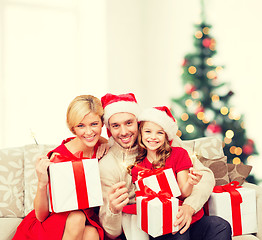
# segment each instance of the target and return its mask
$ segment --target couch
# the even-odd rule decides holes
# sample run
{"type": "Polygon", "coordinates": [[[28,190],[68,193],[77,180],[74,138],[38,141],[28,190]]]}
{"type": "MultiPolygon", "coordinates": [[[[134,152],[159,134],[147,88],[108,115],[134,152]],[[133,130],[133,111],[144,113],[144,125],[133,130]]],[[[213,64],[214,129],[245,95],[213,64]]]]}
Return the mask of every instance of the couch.
{"type": "MultiPolygon", "coordinates": [[[[37,180],[35,172],[35,160],[40,155],[46,154],[56,146],[50,145],[34,145],[32,144],[19,147],[0,149],[0,240],[8,240],[12,239],[17,227],[22,220],[33,208],[33,200],[36,192],[37,184],[37,180]]],[[[186,148],[190,155],[195,154],[201,158],[201,161],[215,170],[219,168],[221,170],[218,174],[214,173],[216,178],[216,183],[222,183],[230,181],[225,157],[223,152],[222,143],[219,139],[212,138],[204,138],[188,141],[183,141],[183,147],[186,148]],[[221,162],[224,164],[222,168],[221,162]]],[[[243,184],[244,187],[252,188],[256,189],[257,205],[258,233],[233,237],[234,240],[262,239],[262,188],[256,185],[245,182],[243,184]]]]}

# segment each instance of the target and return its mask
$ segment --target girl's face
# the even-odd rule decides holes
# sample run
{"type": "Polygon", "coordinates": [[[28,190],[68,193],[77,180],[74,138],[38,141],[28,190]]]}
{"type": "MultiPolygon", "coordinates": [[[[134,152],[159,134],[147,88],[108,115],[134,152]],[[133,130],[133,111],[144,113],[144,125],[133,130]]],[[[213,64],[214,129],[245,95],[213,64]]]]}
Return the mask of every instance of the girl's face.
{"type": "Polygon", "coordinates": [[[143,126],[141,131],[142,137],[142,141],[145,146],[146,146],[147,150],[154,151],[156,151],[159,147],[163,145],[165,141],[165,132],[162,127],[152,122],[146,121],[143,126]]]}
{"type": "Polygon", "coordinates": [[[94,147],[95,145],[98,141],[100,137],[102,131],[102,127],[103,125],[100,116],[92,112],[88,113],[90,114],[85,115],[81,122],[74,127],[74,131],[77,138],[79,138],[84,145],[88,147],[94,147]]]}

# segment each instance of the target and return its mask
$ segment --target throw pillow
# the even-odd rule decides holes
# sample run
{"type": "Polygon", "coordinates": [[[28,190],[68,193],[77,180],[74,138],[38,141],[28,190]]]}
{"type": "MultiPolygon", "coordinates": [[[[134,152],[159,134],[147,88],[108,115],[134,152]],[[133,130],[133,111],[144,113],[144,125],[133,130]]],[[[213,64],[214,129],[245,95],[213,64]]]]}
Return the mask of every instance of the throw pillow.
{"type": "Polygon", "coordinates": [[[229,183],[228,171],[227,166],[227,157],[225,156],[222,157],[217,159],[209,159],[202,157],[198,157],[201,163],[205,166],[211,169],[211,170],[214,174],[215,180],[216,184],[215,182],[215,186],[222,185],[229,183]]]}
{"type": "Polygon", "coordinates": [[[238,164],[232,164],[228,163],[227,166],[228,170],[228,174],[230,182],[233,181],[238,181],[241,186],[243,184],[245,180],[248,176],[252,169],[252,166],[246,165],[242,163],[238,164]]]}
{"type": "Polygon", "coordinates": [[[24,162],[23,149],[18,147],[16,148],[6,148],[0,150],[0,217],[24,217],[24,208],[23,201],[24,203],[23,181],[24,177],[23,176],[24,174],[23,165],[24,162]]]}

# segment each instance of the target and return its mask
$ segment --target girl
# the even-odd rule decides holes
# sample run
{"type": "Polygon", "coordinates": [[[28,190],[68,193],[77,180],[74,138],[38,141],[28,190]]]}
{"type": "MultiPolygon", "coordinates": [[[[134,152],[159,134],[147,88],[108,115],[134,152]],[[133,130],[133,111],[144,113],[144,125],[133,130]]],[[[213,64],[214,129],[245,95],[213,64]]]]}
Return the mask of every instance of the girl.
{"type": "Polygon", "coordinates": [[[41,157],[37,160],[36,169],[38,180],[37,192],[34,201],[34,210],[28,214],[19,226],[13,240],[38,239],[65,240],[70,239],[93,240],[104,239],[104,234],[103,230],[99,224],[97,213],[95,208],[58,213],[50,213],[47,191],[48,181],[49,181],[47,169],[51,162],[53,157],[58,154],[68,157],[72,157],[75,152],[83,151],[83,158],[100,158],[109,148],[104,146],[108,140],[101,138],[103,109],[99,99],[90,95],[82,95],[77,97],[69,104],[67,111],[67,125],[75,137],[69,138],[63,141],[61,145],[48,153],[48,157],[41,157]]]}
{"type": "MultiPolygon", "coordinates": [[[[132,181],[135,182],[138,178],[138,171],[137,165],[148,169],[161,168],[172,168],[175,174],[181,193],[180,200],[182,200],[191,194],[194,185],[196,185],[200,180],[202,176],[199,172],[193,170],[191,160],[186,150],[180,147],[171,147],[172,141],[177,138],[176,133],[178,129],[176,122],[168,108],[164,106],[165,107],[156,107],[144,110],[138,118],[140,122],[138,140],[138,155],[133,166],[130,167],[132,176],[132,181]]],[[[150,236],[150,239],[189,239],[189,231],[187,231],[181,235],[178,231],[174,236],[173,233],[154,238],[150,236]]],[[[195,214],[193,218],[192,223],[200,219],[203,215],[203,209],[201,211],[195,214]]]]}

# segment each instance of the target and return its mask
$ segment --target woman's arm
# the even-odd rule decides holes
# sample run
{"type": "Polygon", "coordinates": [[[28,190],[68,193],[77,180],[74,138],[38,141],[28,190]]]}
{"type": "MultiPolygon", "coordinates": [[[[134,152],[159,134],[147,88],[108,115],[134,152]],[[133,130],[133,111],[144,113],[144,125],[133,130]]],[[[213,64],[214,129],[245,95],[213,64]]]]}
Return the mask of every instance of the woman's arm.
{"type": "Polygon", "coordinates": [[[34,201],[34,206],[36,217],[40,222],[44,221],[49,215],[49,205],[47,192],[47,188],[49,180],[48,176],[47,169],[51,163],[47,156],[41,156],[37,159],[36,166],[36,171],[38,179],[38,182],[36,195],[34,201]]]}

